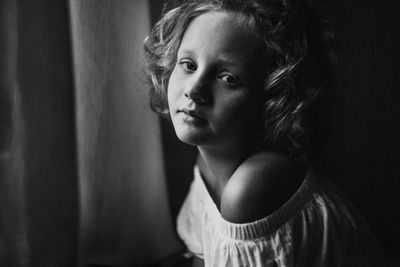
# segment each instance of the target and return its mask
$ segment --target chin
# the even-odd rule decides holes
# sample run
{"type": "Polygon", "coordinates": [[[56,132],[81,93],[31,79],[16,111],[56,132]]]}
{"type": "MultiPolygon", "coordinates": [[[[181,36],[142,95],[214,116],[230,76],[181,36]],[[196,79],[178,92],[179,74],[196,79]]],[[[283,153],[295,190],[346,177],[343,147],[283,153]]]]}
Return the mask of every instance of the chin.
{"type": "Polygon", "coordinates": [[[189,131],[179,130],[180,129],[176,130],[176,134],[179,140],[186,144],[196,146],[203,145],[208,143],[208,138],[203,134],[198,133],[194,133],[189,131]]]}

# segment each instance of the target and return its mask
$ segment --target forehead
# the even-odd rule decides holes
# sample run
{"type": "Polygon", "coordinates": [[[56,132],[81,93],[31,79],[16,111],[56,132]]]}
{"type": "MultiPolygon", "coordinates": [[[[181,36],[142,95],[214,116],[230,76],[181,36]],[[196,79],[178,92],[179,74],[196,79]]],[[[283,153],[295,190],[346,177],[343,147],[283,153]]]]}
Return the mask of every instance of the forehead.
{"type": "Polygon", "coordinates": [[[264,58],[265,52],[264,43],[248,31],[237,22],[233,14],[223,11],[211,11],[194,18],[190,23],[186,29],[180,45],[179,51],[190,51],[199,55],[212,58],[223,58],[227,57],[231,60],[241,61],[244,63],[254,63],[264,58]]]}

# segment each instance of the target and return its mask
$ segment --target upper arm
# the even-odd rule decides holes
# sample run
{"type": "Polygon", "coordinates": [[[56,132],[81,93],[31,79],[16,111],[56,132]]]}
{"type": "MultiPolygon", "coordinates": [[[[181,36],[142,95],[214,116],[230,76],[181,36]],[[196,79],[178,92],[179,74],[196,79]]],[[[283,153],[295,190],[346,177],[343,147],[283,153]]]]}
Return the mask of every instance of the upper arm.
{"type": "Polygon", "coordinates": [[[244,223],[254,221],[265,217],[280,208],[293,194],[304,179],[305,171],[305,167],[279,154],[263,154],[251,158],[247,160],[238,168],[230,179],[225,188],[221,197],[221,215],[226,220],[235,223],[244,223]]]}

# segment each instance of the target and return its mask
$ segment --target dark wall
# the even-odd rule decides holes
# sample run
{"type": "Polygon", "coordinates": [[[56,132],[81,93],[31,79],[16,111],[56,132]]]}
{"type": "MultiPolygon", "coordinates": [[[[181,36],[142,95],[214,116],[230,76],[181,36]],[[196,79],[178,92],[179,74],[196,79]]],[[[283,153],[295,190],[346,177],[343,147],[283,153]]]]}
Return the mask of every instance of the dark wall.
{"type": "MultiPolygon", "coordinates": [[[[365,217],[379,241],[389,255],[394,256],[399,249],[400,229],[400,218],[394,203],[399,203],[400,179],[400,154],[400,123],[396,116],[400,113],[399,66],[399,21],[394,2],[377,3],[372,1],[333,1],[324,1],[331,11],[333,23],[336,29],[339,46],[339,80],[333,120],[334,128],[329,145],[328,155],[324,162],[325,174],[339,185],[365,217]]],[[[172,213],[176,215],[187,189],[192,176],[191,167],[194,161],[194,149],[179,143],[175,138],[172,127],[166,122],[162,122],[164,146],[172,213]]],[[[152,0],[153,23],[159,16],[163,1],[152,0]]]]}
{"type": "Polygon", "coordinates": [[[400,112],[400,93],[398,89],[400,70],[397,65],[400,58],[400,37],[399,18],[393,1],[377,4],[371,1],[356,2],[343,0],[331,2],[339,45],[339,81],[337,102],[334,119],[335,128],[330,145],[330,154],[327,166],[328,173],[332,175],[365,217],[382,245],[393,256],[400,248],[397,241],[400,237],[400,231],[398,227],[400,219],[394,203],[398,203],[400,199],[398,193],[400,189],[399,176],[400,123],[397,117],[400,112]]]}

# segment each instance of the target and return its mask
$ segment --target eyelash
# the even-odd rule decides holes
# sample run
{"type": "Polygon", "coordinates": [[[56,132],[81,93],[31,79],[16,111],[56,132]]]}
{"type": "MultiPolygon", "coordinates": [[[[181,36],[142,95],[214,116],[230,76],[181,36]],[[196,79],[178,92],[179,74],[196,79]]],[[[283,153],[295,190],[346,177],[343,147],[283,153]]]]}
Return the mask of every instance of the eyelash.
{"type": "MultiPolygon", "coordinates": [[[[234,75],[225,73],[218,76],[218,78],[222,80],[222,81],[230,87],[234,87],[243,85],[243,84],[239,78],[234,75]],[[232,78],[234,80],[230,82],[226,79],[232,78]]],[[[179,63],[186,72],[191,73],[196,71],[197,70],[197,66],[192,60],[186,59],[184,59],[179,62],[179,63]]]]}
{"type": "Polygon", "coordinates": [[[223,80],[223,82],[227,84],[232,87],[239,86],[243,85],[242,84],[241,80],[237,77],[233,75],[227,74],[223,74],[218,77],[222,80],[223,80]],[[229,78],[233,79],[233,81],[228,81],[229,78]],[[228,79],[225,80],[224,79],[225,77],[228,79]]]}
{"type": "Polygon", "coordinates": [[[196,71],[197,67],[195,63],[194,63],[190,60],[184,59],[186,60],[182,60],[179,64],[183,67],[184,70],[188,72],[192,72],[196,71]],[[191,69],[191,67],[194,67],[194,69],[191,69]],[[189,66],[190,65],[192,66],[189,66]]]}

